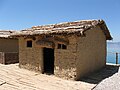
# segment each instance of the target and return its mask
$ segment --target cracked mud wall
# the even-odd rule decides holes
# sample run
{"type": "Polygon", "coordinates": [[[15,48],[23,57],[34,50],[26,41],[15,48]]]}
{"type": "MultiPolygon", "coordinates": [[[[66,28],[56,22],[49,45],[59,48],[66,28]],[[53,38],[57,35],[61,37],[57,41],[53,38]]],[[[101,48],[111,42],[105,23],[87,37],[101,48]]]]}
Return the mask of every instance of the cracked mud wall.
{"type": "Polygon", "coordinates": [[[20,38],[19,39],[19,65],[20,67],[35,71],[39,71],[42,72],[42,58],[43,60],[42,56],[43,58],[42,53],[42,48],[38,48],[35,43],[35,40],[29,39],[25,39],[22,37],[20,38]],[[32,48],[28,47],[26,47],[26,44],[27,40],[32,40],[32,48]]]}
{"type": "Polygon", "coordinates": [[[76,45],[77,41],[76,43],[76,38],[77,37],[73,36],[68,38],[69,40],[69,45],[67,45],[67,49],[55,49],[55,75],[62,78],[67,79],[69,79],[74,80],[76,76],[76,54],[77,56],[76,49],[76,45]]]}
{"type": "MultiPolygon", "coordinates": [[[[57,47],[58,43],[55,43],[54,56],[55,59],[54,64],[54,74],[59,77],[67,79],[74,79],[75,76],[76,78],[76,37],[69,37],[70,41],[69,45],[67,45],[67,49],[57,49],[57,47]]],[[[43,49],[41,48],[44,48],[35,44],[37,43],[34,43],[38,40],[37,38],[34,42],[34,40],[30,39],[31,40],[33,41],[33,45],[32,48],[27,48],[26,45],[26,41],[29,40],[29,39],[25,39],[23,37],[19,38],[19,65],[21,68],[25,68],[30,70],[43,72],[43,49]]]]}

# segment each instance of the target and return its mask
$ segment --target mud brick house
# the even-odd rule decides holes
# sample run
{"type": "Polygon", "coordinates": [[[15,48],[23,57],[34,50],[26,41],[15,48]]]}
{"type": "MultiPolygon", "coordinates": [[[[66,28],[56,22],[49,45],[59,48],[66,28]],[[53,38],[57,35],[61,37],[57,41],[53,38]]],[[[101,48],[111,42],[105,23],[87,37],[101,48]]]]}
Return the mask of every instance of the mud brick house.
{"type": "Polygon", "coordinates": [[[62,78],[75,80],[79,80],[80,78],[105,66],[106,64],[106,40],[111,40],[112,38],[106,25],[104,21],[102,20],[83,20],[81,21],[70,22],[55,24],[51,25],[37,26],[32,27],[32,28],[20,31],[13,34],[12,37],[17,37],[19,40],[19,67],[21,68],[25,68],[31,70],[38,71],[41,73],[50,73],[62,78]]]}
{"type": "Polygon", "coordinates": [[[10,38],[9,36],[15,31],[10,31],[0,30],[0,63],[4,64],[8,64],[15,63],[19,61],[18,58],[18,49],[19,51],[18,46],[18,39],[14,38],[10,38]]]}

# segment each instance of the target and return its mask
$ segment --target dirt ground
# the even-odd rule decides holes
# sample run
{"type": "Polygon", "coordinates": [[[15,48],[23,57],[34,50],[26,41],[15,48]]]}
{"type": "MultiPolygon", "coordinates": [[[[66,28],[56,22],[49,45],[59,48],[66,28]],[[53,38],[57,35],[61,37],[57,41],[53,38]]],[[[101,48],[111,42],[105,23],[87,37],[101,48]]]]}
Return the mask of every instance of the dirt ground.
{"type": "Polygon", "coordinates": [[[20,69],[18,66],[18,64],[14,64],[6,65],[0,64],[0,90],[91,90],[92,88],[96,86],[97,85],[93,83],[89,83],[82,81],[72,81],[66,80],[56,77],[53,75],[47,75],[38,73],[31,71],[26,70],[24,69],[20,69]]]}

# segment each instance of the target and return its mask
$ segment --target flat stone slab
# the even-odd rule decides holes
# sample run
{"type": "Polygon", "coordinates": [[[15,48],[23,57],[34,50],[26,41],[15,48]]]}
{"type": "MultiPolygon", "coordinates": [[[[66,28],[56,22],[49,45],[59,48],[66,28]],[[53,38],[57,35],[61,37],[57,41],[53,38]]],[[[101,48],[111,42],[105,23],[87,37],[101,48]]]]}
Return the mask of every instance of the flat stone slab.
{"type": "Polygon", "coordinates": [[[105,79],[97,85],[94,89],[95,90],[120,90],[120,67],[118,71],[118,72],[113,75],[112,76],[105,79]]]}
{"type": "Polygon", "coordinates": [[[81,81],[88,82],[89,83],[98,84],[103,80],[112,76],[119,72],[119,66],[113,65],[105,65],[107,66],[98,71],[86,76],[87,77],[82,78],[81,81]]]}

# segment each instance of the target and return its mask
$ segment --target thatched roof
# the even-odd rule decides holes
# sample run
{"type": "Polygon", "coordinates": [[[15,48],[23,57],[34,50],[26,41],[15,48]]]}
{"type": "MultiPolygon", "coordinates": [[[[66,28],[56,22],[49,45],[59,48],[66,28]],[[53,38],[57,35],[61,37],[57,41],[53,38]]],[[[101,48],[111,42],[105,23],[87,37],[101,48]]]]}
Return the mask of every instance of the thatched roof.
{"type": "Polygon", "coordinates": [[[8,39],[12,39],[14,37],[10,37],[11,34],[15,33],[15,31],[5,30],[0,30],[0,38],[8,39]]]}
{"type": "Polygon", "coordinates": [[[106,36],[107,41],[108,40],[111,40],[112,38],[106,25],[104,21],[102,20],[83,20],[79,21],[69,22],[54,24],[50,25],[36,26],[31,27],[33,28],[23,30],[21,31],[16,32],[13,34],[11,35],[17,37],[26,36],[30,36],[45,35],[68,35],[72,34],[79,35],[83,35],[86,30],[92,30],[90,29],[94,28],[99,25],[103,31],[106,36]]]}

